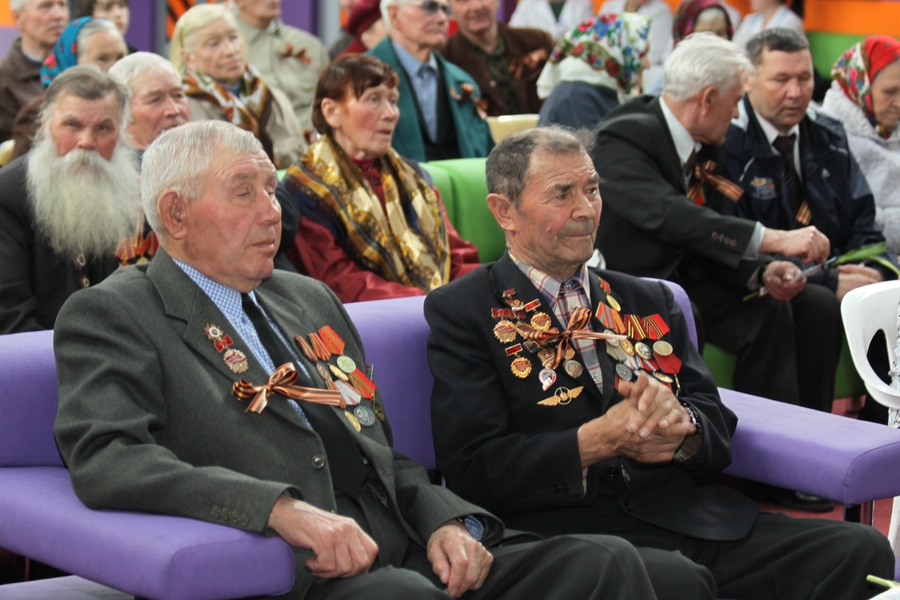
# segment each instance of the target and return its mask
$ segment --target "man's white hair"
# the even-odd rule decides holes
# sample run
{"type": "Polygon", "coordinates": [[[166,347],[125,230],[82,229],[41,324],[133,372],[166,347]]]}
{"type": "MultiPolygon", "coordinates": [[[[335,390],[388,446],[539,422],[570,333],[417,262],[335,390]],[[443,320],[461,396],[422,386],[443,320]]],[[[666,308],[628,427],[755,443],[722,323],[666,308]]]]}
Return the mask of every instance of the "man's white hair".
{"type": "Polygon", "coordinates": [[[19,12],[23,12],[29,0],[9,0],[10,9],[13,11],[19,12]]]}
{"type": "Polygon", "coordinates": [[[401,4],[405,2],[402,0],[380,0],[380,12],[381,10],[383,24],[385,28],[385,31],[389,33],[391,30],[392,26],[389,15],[389,7],[396,4],[401,4]]]}
{"type": "MultiPolygon", "coordinates": [[[[118,81],[132,89],[131,82],[137,78],[149,73],[164,73],[169,75],[176,81],[181,82],[181,76],[169,60],[155,53],[140,51],[125,56],[114,64],[107,73],[112,76],[118,81]]],[[[134,97],[133,92],[126,105],[125,112],[125,127],[131,125],[134,121],[131,109],[131,104],[134,97]]]]}
{"type": "Polygon", "coordinates": [[[229,152],[240,155],[256,154],[263,151],[262,145],[253,134],[226,121],[208,120],[191,122],[164,132],[152,142],[143,155],[140,190],[142,203],[147,220],[157,234],[165,233],[159,211],[158,201],[166,191],[173,190],[188,202],[202,196],[202,178],[215,157],[229,152]]]}
{"type": "Polygon", "coordinates": [[[708,87],[715,87],[721,95],[729,92],[753,71],[753,67],[740,47],[709,32],[701,32],[692,34],[679,43],[665,61],[663,95],[678,101],[685,101],[695,97],[708,87]]]}

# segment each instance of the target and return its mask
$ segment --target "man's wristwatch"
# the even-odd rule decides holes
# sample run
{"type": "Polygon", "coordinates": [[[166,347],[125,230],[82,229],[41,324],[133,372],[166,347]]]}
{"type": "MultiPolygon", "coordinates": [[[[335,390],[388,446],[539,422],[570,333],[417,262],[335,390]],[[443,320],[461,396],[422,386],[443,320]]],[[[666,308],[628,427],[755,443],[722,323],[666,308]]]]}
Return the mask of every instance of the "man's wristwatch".
{"type": "MultiPolygon", "coordinates": [[[[690,452],[683,447],[686,441],[694,437],[693,435],[685,438],[682,444],[674,454],[672,461],[677,464],[684,463],[691,459],[695,455],[697,450],[690,452]]],[[[679,400],[681,404],[688,414],[691,422],[695,427],[695,436],[699,436],[702,435],[702,425],[693,408],[689,403],[679,400]]]]}
{"type": "Polygon", "coordinates": [[[467,515],[464,517],[457,518],[457,521],[464,525],[473,539],[479,542],[482,540],[484,533],[484,526],[479,518],[472,515],[467,515]]]}

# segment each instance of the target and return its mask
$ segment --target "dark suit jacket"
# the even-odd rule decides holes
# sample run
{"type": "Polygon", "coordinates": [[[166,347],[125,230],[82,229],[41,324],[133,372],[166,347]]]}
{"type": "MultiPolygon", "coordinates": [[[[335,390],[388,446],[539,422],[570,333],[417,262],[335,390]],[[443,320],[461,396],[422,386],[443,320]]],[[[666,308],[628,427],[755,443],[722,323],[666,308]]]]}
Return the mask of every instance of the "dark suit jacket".
{"type": "MultiPolygon", "coordinates": [[[[161,249],[150,265],[123,269],[102,284],[74,296],[61,311],[54,338],[59,384],[59,409],[55,429],[60,450],[69,467],[77,496],[89,506],[162,513],[216,522],[251,531],[272,534],[266,523],[275,502],[284,491],[326,511],[336,508],[329,468],[322,468],[323,443],[282,397],[272,396],[263,414],[245,414],[246,404],[232,397],[232,384],[242,378],[259,385],[269,379],[246,344],[202,290],[161,249]],[[222,328],[249,360],[249,370],[242,374],[232,372],[203,330],[210,323],[222,328]]],[[[447,489],[429,484],[424,469],[390,448],[390,426],[379,421],[357,433],[339,411],[338,415],[388,491],[393,512],[415,545],[424,546],[432,532],[446,521],[467,514],[478,514],[488,519],[487,544],[496,542],[503,526],[479,508],[457,498],[447,489]]],[[[329,324],[347,344],[345,353],[359,365],[366,364],[359,336],[336,297],[320,282],[298,275],[277,271],[255,291],[270,316],[287,337],[303,335],[329,324]]],[[[310,553],[299,550],[295,590],[307,588],[313,580],[302,559],[310,553]]],[[[315,368],[306,364],[316,386],[325,387],[315,368]]]]}
{"type": "MultiPolygon", "coordinates": [[[[460,32],[456,32],[448,41],[442,52],[444,58],[460,67],[474,79],[488,103],[487,114],[491,116],[507,115],[511,113],[503,97],[493,84],[493,78],[476,49],[460,32]]],[[[538,29],[522,28],[512,28],[505,24],[498,22],[499,34],[503,40],[511,65],[535,50],[544,49],[548,57],[554,46],[553,40],[547,32],[538,29]]],[[[523,113],[538,113],[542,103],[537,95],[536,82],[546,62],[542,62],[532,68],[522,64],[520,76],[513,78],[513,90],[523,113]]]]}
{"type": "Polygon", "coordinates": [[[33,210],[29,201],[27,189],[27,155],[15,160],[0,170],[0,334],[49,329],[53,328],[58,312],[68,297],[84,287],[84,277],[89,285],[99,283],[118,268],[119,260],[111,253],[108,258],[94,260],[80,267],[71,259],[61,258],[35,230],[33,210]]]}
{"type": "MultiPolygon", "coordinates": [[[[657,98],[642,96],[619,107],[598,125],[596,144],[591,156],[601,179],[600,189],[604,205],[596,244],[606,259],[609,268],[634,275],[673,279],[684,258],[696,259],[724,285],[742,291],[761,262],[741,260],[754,231],[755,223],[746,219],[722,215],[729,200],[707,185],[705,189],[706,206],[699,206],[685,196],[686,187],[680,161],[657,98]]],[[[714,159],[721,169],[725,159],[725,147],[704,146],[698,154],[699,161],[714,159]]],[[[691,262],[684,267],[696,271],[696,266],[691,262]]]]}
{"type": "Polygon", "coordinates": [[[21,47],[21,38],[17,38],[4,59],[0,63],[0,143],[12,138],[14,119],[19,111],[30,99],[43,94],[44,88],[40,81],[40,72],[41,64],[34,62],[23,53],[21,47]]]}
{"type": "MultiPolygon", "coordinates": [[[[604,384],[601,391],[586,370],[575,380],[559,367],[556,382],[544,392],[536,374],[543,368],[535,355],[522,351],[532,363],[532,373],[523,380],[512,375],[505,345],[494,338],[491,308],[506,307],[502,294],[512,288],[523,302],[541,299],[541,310],[554,318],[552,326],[564,330],[544,298],[508,255],[428,294],[424,309],[432,332],[428,348],[429,363],[435,378],[432,415],[437,463],[450,488],[463,497],[483,505],[504,518],[508,525],[548,534],[606,532],[623,512],[659,527],[703,539],[738,539],[747,533],[756,516],[756,505],[732,489],[719,486],[696,487],[692,477],[719,472],[731,462],[730,439],[737,422],[736,416],[721,404],[714,382],[688,336],[683,314],[665,284],[639,280],[620,273],[590,270],[591,297],[595,310],[602,296],[597,275],[607,280],[624,313],[648,316],[658,312],[672,330],[665,338],[684,363],[679,375],[683,391],[681,399],[691,404],[702,423],[703,443],[700,452],[681,465],[643,465],[622,456],[591,465],[584,481],[576,431],[582,424],[602,415],[623,397],[615,390],[614,363],[599,345],[604,384]],[[584,385],[584,391],[567,405],[547,406],[537,404],[562,386],[571,389],[584,385]]],[[[594,317],[592,327],[595,332],[604,329],[594,317]]]]}

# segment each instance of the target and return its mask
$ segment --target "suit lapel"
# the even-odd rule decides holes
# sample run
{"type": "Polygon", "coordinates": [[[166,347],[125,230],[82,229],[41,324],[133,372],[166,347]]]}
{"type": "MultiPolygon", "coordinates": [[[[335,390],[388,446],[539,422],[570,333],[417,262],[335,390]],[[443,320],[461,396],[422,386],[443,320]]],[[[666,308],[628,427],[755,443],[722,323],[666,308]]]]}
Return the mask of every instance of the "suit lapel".
{"type": "MultiPolygon", "coordinates": [[[[598,342],[597,349],[600,364],[603,376],[603,388],[602,392],[603,412],[607,410],[613,398],[615,387],[616,375],[613,363],[606,351],[606,342],[598,342]]],[[[589,269],[588,274],[592,308],[591,325],[594,331],[602,332],[606,329],[599,321],[596,316],[598,304],[606,298],[606,293],[600,289],[599,280],[597,273],[589,269]]]]}
{"type": "Polygon", "coordinates": [[[681,194],[685,194],[687,189],[680,159],[661,107],[659,96],[649,103],[648,108],[653,115],[657,118],[663,134],[659,152],[660,160],[660,168],[666,180],[676,188],[681,194]]]}
{"type": "MultiPolygon", "coordinates": [[[[516,290],[516,297],[526,303],[534,299],[540,299],[541,307],[529,313],[529,317],[540,310],[551,317],[551,327],[555,327],[560,331],[564,331],[567,325],[560,322],[545,297],[538,290],[531,281],[518,267],[507,253],[497,263],[491,274],[494,291],[500,306],[506,305],[503,295],[504,291],[511,289],[516,290]]],[[[599,400],[603,399],[603,395],[586,368],[583,368],[581,373],[575,380],[583,387],[585,391],[599,400]]],[[[532,361],[533,371],[528,377],[533,377],[544,368],[536,354],[532,354],[527,350],[523,350],[522,355],[532,361]]],[[[558,378],[561,374],[570,377],[564,370],[565,358],[556,370],[558,378]]],[[[573,348],[581,361],[580,364],[584,367],[584,361],[577,349],[573,348]]],[[[553,384],[547,391],[549,395],[557,384],[553,384]]],[[[603,373],[605,383],[607,380],[607,375],[605,369],[603,373]]],[[[603,352],[598,344],[598,354],[603,352]]],[[[601,355],[601,367],[604,361],[601,355]]]]}

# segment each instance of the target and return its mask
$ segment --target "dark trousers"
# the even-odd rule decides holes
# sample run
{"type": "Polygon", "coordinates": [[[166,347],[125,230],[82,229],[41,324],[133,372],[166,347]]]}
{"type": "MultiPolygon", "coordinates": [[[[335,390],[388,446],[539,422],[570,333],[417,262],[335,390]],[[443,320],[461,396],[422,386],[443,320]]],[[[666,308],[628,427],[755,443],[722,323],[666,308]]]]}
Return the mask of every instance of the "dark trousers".
{"type": "Polygon", "coordinates": [[[734,378],[735,390],[823,411],[830,412],[834,393],[834,375],[842,346],[843,334],[839,302],[832,291],[821,285],[809,284],[790,302],[779,302],[767,296],[744,301],[741,296],[714,281],[686,278],[680,283],[697,306],[702,317],[706,340],[737,356],[734,378]]]}
{"type": "Polygon", "coordinates": [[[732,542],[706,542],[664,530],[624,515],[612,528],[603,532],[623,537],[637,546],[648,546],[680,553],[710,571],[715,579],[720,597],[741,600],[853,600],[869,598],[882,591],[866,583],[865,578],[869,573],[892,581],[894,577],[894,555],[886,538],[873,527],[840,521],[816,519],[796,519],[780,514],[762,513],[746,538],[732,542]]]}
{"type": "MultiPolygon", "coordinates": [[[[530,598],[551,599],[642,600],[655,598],[640,556],[630,544],[618,538],[601,538],[603,542],[561,536],[542,541],[517,544],[491,549],[494,561],[487,579],[481,589],[467,593],[462,597],[474,600],[501,599],[515,600],[530,598]]],[[[414,600],[423,599],[448,600],[443,586],[433,572],[423,549],[411,547],[401,565],[381,567],[367,574],[345,579],[317,580],[306,597],[311,600],[414,600]]]]}

